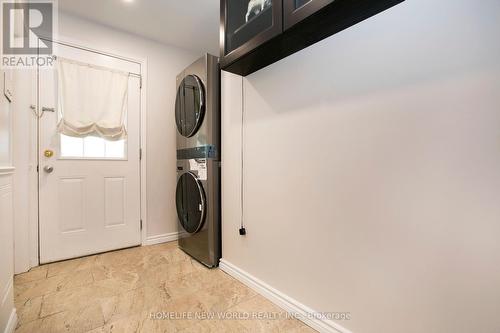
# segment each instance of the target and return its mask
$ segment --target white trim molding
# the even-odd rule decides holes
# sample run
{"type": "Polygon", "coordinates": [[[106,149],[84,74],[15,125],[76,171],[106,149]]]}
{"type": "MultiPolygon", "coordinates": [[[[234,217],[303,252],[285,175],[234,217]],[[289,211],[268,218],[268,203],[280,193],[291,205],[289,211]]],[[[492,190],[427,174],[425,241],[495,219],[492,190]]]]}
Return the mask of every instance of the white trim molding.
{"type": "Polygon", "coordinates": [[[142,227],[141,240],[143,244],[146,241],[147,237],[148,224],[147,211],[147,169],[147,94],[147,87],[148,81],[147,77],[148,69],[148,62],[146,58],[140,59],[141,65],[141,93],[140,97],[141,101],[140,124],[140,149],[141,153],[140,160],[140,173],[141,181],[140,187],[141,195],[141,219],[142,227]]]}
{"type": "Polygon", "coordinates": [[[10,175],[14,173],[16,168],[8,166],[10,167],[0,167],[0,176],[6,175],[10,175]]]}
{"type": "Polygon", "coordinates": [[[162,234],[160,235],[150,236],[145,239],[142,244],[144,246],[159,244],[178,240],[179,236],[179,232],[173,232],[171,233],[162,234]]]}
{"type": "MultiPolygon", "coordinates": [[[[11,278],[7,284],[2,292],[3,294],[0,301],[1,302],[0,307],[0,311],[4,317],[5,314],[10,312],[9,318],[7,323],[2,323],[2,326],[5,325],[4,329],[4,333],[12,333],[15,331],[17,324],[17,319],[18,321],[16,310],[13,304],[13,297],[14,293],[13,282],[13,278],[11,278]]],[[[2,329],[0,325],[0,330],[2,329]]]]}
{"type": "Polygon", "coordinates": [[[5,328],[5,329],[4,333],[14,333],[16,328],[18,319],[16,310],[17,309],[13,308],[10,315],[9,319],[5,328]]]}
{"type": "Polygon", "coordinates": [[[10,278],[8,282],[4,287],[4,290],[2,290],[1,304],[2,308],[8,301],[8,298],[13,296],[12,295],[14,294],[13,287],[13,278],[10,278]]]}
{"type": "Polygon", "coordinates": [[[338,324],[332,320],[317,318],[314,314],[319,313],[279,291],[243,270],[223,259],[221,259],[219,265],[220,269],[238,280],[266,298],[289,313],[294,314],[307,325],[316,330],[323,333],[352,333],[351,331],[338,324]]]}

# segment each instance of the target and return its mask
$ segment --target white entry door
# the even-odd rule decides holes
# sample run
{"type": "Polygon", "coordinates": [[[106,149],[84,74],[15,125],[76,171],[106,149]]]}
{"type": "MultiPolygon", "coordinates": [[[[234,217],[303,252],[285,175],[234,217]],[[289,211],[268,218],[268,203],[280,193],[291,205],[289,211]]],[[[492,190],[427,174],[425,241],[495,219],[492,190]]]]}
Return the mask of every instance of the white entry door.
{"type": "MultiPolygon", "coordinates": [[[[114,142],[95,137],[77,138],[64,136],[57,132],[58,115],[57,108],[57,66],[52,69],[40,69],[39,82],[39,111],[45,110],[39,121],[39,162],[39,202],[40,262],[45,263],[138,245],[141,243],[140,198],[140,78],[133,74],[129,76],[128,108],[126,122],[128,137],[124,140],[114,142]]],[[[58,44],[55,49],[58,57],[132,73],[140,74],[140,64],[69,46],[58,44]]]]}

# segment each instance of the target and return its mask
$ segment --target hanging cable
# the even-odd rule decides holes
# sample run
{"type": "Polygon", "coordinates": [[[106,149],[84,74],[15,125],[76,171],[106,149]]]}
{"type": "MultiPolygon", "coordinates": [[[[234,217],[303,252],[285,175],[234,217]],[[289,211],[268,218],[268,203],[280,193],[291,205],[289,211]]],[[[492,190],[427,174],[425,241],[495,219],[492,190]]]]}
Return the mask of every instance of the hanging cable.
{"type": "Polygon", "coordinates": [[[240,194],[241,216],[241,225],[239,231],[240,236],[246,235],[246,230],[244,226],[244,119],[245,104],[244,83],[244,78],[242,75],[241,88],[241,100],[242,104],[241,113],[241,165],[240,188],[241,192],[240,194]]]}

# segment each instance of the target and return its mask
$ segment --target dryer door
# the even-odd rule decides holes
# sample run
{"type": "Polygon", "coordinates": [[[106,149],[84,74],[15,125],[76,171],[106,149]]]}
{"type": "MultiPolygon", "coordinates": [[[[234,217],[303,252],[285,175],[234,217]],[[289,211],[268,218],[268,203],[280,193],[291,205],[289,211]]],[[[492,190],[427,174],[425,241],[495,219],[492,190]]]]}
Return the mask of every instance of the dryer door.
{"type": "Polygon", "coordinates": [[[202,124],[205,111],[205,91],[201,80],[196,75],[188,75],[183,80],[179,86],[177,92],[175,110],[176,125],[179,133],[185,137],[190,137],[194,135],[202,124]]]}
{"type": "Polygon", "coordinates": [[[176,208],[179,221],[184,230],[192,234],[198,232],[202,227],[205,220],[206,212],[206,204],[205,193],[201,183],[195,174],[190,172],[186,172],[179,177],[176,190],[176,208]]]}

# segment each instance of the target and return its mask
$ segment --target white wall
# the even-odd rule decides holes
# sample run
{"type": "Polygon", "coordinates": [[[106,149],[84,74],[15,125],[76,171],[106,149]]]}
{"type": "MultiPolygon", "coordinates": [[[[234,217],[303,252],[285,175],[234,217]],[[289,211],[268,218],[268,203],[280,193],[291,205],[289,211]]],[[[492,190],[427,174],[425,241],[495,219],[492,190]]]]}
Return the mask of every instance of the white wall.
{"type": "Polygon", "coordinates": [[[0,143],[0,332],[9,332],[14,330],[16,318],[14,306],[13,293],[14,256],[13,210],[12,187],[12,176],[13,170],[11,166],[10,145],[11,139],[11,114],[10,105],[3,93],[4,89],[4,71],[0,69],[0,132],[2,136],[0,143]]]}
{"type": "Polygon", "coordinates": [[[495,0],[476,1],[464,0],[408,0],[402,4],[245,78],[244,212],[248,236],[239,236],[239,156],[240,114],[238,91],[240,79],[228,74],[223,79],[223,256],[225,260],[316,311],[350,312],[353,319],[338,323],[356,333],[476,332],[495,333],[500,330],[500,241],[500,21],[500,2],[495,0]]]}
{"type": "MultiPolygon", "coordinates": [[[[175,84],[177,74],[202,55],[165,45],[103,26],[65,13],[60,13],[58,18],[59,26],[59,39],[79,44],[95,49],[137,59],[147,59],[147,127],[146,131],[147,143],[147,236],[152,238],[177,232],[177,219],[175,209],[176,161],[176,130],[174,117],[175,95],[176,91],[175,84]]],[[[16,246],[16,270],[20,273],[28,260],[28,245],[26,230],[28,223],[26,214],[17,213],[29,202],[27,184],[21,181],[21,198],[16,195],[16,239],[20,239],[16,246]]],[[[27,99],[24,104],[18,107],[23,114],[18,116],[15,122],[15,136],[16,166],[21,170],[18,178],[30,173],[29,148],[27,144],[30,128],[23,123],[29,104],[27,99]]],[[[18,83],[27,79],[18,75],[18,83]]],[[[23,94],[29,96],[30,92],[26,88],[23,94]]]]}

